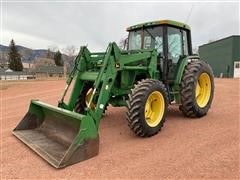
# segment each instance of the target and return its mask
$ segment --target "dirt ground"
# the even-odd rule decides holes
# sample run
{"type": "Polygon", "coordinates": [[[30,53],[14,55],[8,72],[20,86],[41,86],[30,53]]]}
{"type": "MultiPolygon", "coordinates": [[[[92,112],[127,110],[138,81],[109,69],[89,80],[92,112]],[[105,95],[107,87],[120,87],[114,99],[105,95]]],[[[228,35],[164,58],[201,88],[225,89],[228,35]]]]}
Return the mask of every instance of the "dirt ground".
{"type": "Polygon", "coordinates": [[[110,107],[100,124],[100,152],[98,156],[83,162],[68,167],[63,169],[57,170],[52,167],[16,138],[12,135],[12,131],[27,111],[29,105],[30,99],[38,99],[56,105],[64,87],[64,80],[54,81],[46,81],[26,82],[15,84],[1,90],[1,179],[11,179],[15,178],[28,179],[37,179],[35,178],[47,179],[51,178],[74,179],[86,178],[93,179],[113,179],[146,178],[151,179],[168,178],[175,179],[184,178],[189,179],[210,178],[217,179],[221,178],[234,179],[240,179],[240,166],[239,168],[240,156],[239,138],[240,130],[239,126],[240,116],[240,90],[239,92],[240,79],[215,79],[215,95],[212,107],[207,116],[200,119],[193,119],[185,118],[178,110],[177,106],[170,106],[167,120],[161,132],[157,135],[150,138],[141,138],[137,137],[129,130],[125,117],[125,108],[114,108],[110,107]]]}

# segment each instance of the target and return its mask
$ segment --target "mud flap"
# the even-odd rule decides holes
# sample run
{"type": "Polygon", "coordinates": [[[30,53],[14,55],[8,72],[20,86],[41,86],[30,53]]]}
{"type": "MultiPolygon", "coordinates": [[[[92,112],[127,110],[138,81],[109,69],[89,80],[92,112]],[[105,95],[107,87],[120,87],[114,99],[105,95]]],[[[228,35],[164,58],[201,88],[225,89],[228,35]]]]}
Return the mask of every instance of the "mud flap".
{"type": "Polygon", "coordinates": [[[13,134],[38,154],[49,163],[56,168],[61,168],[88,159],[97,155],[99,151],[99,138],[97,130],[94,121],[91,117],[83,115],[54,106],[38,101],[33,100],[30,105],[29,111],[27,113],[17,126],[13,131],[13,134]]]}

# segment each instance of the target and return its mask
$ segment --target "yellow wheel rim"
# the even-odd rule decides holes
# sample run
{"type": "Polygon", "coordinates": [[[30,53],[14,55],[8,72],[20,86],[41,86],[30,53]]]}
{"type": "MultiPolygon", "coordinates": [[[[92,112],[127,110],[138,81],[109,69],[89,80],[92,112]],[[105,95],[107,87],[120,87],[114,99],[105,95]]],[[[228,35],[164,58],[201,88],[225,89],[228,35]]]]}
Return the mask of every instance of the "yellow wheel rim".
{"type": "Polygon", "coordinates": [[[211,92],[211,82],[210,77],[207,73],[203,73],[199,76],[195,91],[196,101],[198,105],[198,106],[202,108],[206,106],[210,98],[211,92]]]}
{"type": "MultiPolygon", "coordinates": [[[[91,89],[93,88],[89,89],[86,95],[85,100],[86,105],[88,105],[88,104],[93,93],[93,89],[91,89]]],[[[96,108],[96,104],[93,103],[93,101],[90,105],[91,110],[92,109],[95,109],[96,108]]]]}
{"type": "Polygon", "coordinates": [[[162,94],[158,91],[155,91],[151,93],[148,98],[145,105],[145,119],[147,124],[151,127],[156,127],[160,122],[161,121],[164,114],[165,106],[164,98],[162,94]]]}

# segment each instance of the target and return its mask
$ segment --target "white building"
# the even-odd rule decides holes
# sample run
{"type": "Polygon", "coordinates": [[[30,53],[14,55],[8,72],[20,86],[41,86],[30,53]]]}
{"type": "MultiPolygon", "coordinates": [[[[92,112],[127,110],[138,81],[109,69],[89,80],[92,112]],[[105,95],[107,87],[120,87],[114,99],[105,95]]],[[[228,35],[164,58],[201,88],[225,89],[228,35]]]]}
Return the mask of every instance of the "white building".
{"type": "Polygon", "coordinates": [[[3,70],[5,69],[0,69],[0,80],[21,80],[34,79],[34,76],[32,74],[20,71],[12,71],[11,69],[3,70]]]}

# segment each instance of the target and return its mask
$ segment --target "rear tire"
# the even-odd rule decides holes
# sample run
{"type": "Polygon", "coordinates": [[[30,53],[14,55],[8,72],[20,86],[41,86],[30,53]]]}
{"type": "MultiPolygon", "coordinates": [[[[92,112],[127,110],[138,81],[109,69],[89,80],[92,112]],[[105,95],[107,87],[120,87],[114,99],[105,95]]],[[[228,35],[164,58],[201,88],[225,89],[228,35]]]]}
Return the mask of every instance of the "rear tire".
{"type": "Polygon", "coordinates": [[[127,101],[128,107],[127,105],[128,110],[126,114],[126,119],[128,120],[128,124],[132,131],[138,136],[144,137],[148,137],[156,134],[160,131],[164,124],[167,111],[168,104],[168,100],[167,91],[163,83],[157,80],[146,79],[141,81],[136,85],[134,89],[132,89],[129,95],[129,100],[127,101]]]}
{"type": "Polygon", "coordinates": [[[190,117],[201,117],[206,115],[211,105],[213,99],[214,93],[214,79],[212,70],[210,66],[206,63],[202,61],[193,61],[188,64],[185,68],[180,86],[181,104],[179,108],[185,116],[190,117]]]}

